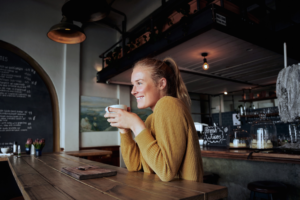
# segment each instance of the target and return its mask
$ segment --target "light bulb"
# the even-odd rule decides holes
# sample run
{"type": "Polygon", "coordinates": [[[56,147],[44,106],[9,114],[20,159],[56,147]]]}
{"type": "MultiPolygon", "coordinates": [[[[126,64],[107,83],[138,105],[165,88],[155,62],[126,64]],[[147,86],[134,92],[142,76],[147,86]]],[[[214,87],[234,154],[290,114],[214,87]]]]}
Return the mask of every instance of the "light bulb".
{"type": "Polygon", "coordinates": [[[205,70],[209,69],[209,66],[207,62],[204,62],[203,67],[204,71],[205,70]]]}
{"type": "Polygon", "coordinates": [[[227,95],[228,94],[225,90],[224,94],[227,95]]]}

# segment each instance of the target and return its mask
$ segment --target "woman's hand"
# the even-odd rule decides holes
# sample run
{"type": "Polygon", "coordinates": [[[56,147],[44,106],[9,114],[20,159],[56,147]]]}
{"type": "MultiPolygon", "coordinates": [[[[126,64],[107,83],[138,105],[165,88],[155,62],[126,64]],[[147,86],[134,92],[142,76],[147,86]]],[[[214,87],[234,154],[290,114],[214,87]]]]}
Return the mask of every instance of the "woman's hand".
{"type": "Polygon", "coordinates": [[[122,109],[109,107],[108,109],[109,111],[114,113],[107,113],[103,116],[106,118],[108,118],[107,121],[111,123],[110,124],[111,126],[119,128],[121,133],[125,133],[127,131],[123,129],[131,129],[134,133],[136,137],[140,132],[146,128],[144,122],[134,113],[129,112],[122,109]]]}

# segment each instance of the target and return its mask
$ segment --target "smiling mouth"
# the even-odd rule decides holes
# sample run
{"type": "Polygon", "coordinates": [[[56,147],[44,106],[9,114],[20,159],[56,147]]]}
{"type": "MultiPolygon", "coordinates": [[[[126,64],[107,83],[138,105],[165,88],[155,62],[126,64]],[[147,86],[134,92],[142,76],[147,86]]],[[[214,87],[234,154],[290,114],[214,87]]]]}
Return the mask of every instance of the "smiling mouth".
{"type": "Polygon", "coordinates": [[[140,100],[144,98],[145,97],[137,97],[137,100],[140,100]]]}

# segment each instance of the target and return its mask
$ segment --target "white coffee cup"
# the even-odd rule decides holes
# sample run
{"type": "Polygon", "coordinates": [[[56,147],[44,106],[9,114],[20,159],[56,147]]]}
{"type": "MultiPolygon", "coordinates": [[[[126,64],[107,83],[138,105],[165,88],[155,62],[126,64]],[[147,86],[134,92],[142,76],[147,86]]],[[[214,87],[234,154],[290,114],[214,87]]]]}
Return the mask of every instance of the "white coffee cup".
{"type": "Polygon", "coordinates": [[[114,112],[109,112],[108,109],[109,107],[113,108],[117,108],[122,109],[127,111],[127,106],[122,104],[118,104],[120,105],[111,105],[105,108],[105,111],[108,113],[112,113],[114,112]]]}

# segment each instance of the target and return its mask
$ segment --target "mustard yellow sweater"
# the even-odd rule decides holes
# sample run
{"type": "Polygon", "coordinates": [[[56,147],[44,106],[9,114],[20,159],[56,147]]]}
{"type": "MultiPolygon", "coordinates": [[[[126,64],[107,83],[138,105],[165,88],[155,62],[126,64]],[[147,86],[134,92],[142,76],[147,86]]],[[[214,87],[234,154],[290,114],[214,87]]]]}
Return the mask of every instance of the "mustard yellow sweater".
{"type": "Polygon", "coordinates": [[[189,111],[182,101],[173,97],[167,96],[160,99],[155,106],[154,111],[147,119],[145,123],[146,127],[139,135],[135,137],[136,143],[132,137],[131,132],[127,132],[121,135],[121,150],[126,167],[130,171],[139,171],[142,169],[147,173],[156,173],[162,181],[170,181],[174,178],[177,177],[188,180],[203,182],[203,170],[201,154],[198,139],[193,120],[189,111]]]}

